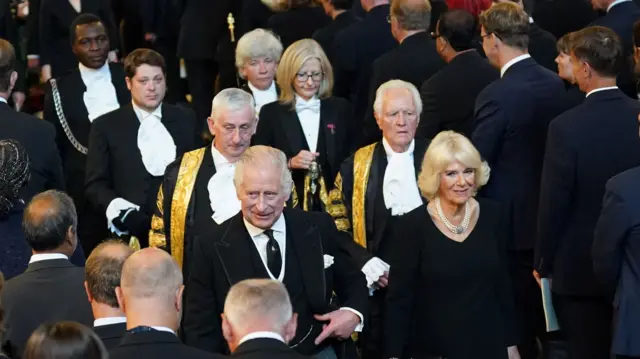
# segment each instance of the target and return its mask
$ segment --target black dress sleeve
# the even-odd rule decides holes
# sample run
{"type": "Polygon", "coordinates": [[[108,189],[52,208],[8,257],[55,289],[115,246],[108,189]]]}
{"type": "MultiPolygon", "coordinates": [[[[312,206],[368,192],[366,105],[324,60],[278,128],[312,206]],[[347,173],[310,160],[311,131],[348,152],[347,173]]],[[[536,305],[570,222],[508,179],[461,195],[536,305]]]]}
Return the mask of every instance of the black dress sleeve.
{"type": "Polygon", "coordinates": [[[387,358],[394,357],[398,358],[402,357],[405,344],[408,340],[413,302],[416,290],[420,284],[416,279],[420,277],[419,272],[422,250],[422,236],[415,234],[425,233],[424,229],[419,227],[419,223],[429,220],[424,204],[409,214],[402,216],[397,220],[391,240],[396,244],[391,254],[389,281],[386,298],[386,311],[384,321],[384,353],[387,358]]]}

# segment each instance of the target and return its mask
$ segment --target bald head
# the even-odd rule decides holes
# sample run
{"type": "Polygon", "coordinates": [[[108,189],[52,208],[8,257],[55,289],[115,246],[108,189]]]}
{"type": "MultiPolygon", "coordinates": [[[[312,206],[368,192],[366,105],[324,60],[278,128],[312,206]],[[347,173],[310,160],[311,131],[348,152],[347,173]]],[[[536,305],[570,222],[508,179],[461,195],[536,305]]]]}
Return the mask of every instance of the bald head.
{"type": "Polygon", "coordinates": [[[183,282],[182,272],[176,262],[169,254],[162,250],[155,248],[145,248],[131,255],[125,262],[122,271],[121,282],[121,286],[123,294],[128,301],[144,300],[154,301],[159,303],[166,302],[171,305],[175,299],[176,293],[181,287],[183,282]]]}
{"type": "Polygon", "coordinates": [[[133,252],[131,248],[122,242],[114,240],[104,242],[94,249],[86,261],[85,270],[86,289],[91,301],[107,305],[113,308],[119,308],[115,291],[116,287],[120,286],[122,269],[125,261],[133,252]]]}
{"type": "Polygon", "coordinates": [[[34,196],[24,211],[23,221],[22,225],[26,241],[35,252],[52,252],[57,251],[68,255],[72,254],[77,242],[76,236],[77,220],[76,210],[73,201],[68,195],[63,192],[55,190],[50,190],[34,196]]]}
{"type": "Polygon", "coordinates": [[[403,30],[410,31],[426,30],[430,27],[431,9],[431,5],[429,0],[393,0],[391,3],[391,8],[390,12],[392,17],[396,19],[399,25],[403,30]]]}

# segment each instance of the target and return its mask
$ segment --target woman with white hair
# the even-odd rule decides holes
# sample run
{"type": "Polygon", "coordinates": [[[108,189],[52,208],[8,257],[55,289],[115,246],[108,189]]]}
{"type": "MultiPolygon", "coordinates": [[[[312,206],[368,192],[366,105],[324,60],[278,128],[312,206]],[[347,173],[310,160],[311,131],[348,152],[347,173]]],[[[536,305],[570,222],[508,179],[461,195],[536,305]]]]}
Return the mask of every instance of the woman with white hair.
{"type": "Polygon", "coordinates": [[[277,70],[277,82],[281,91],[278,101],[264,106],[261,110],[257,129],[253,139],[254,145],[265,145],[277,148],[286,154],[300,202],[304,210],[323,210],[328,201],[328,193],[332,188],[333,181],[348,151],[347,140],[348,128],[352,119],[351,108],[346,100],[330,96],[333,85],[333,73],[331,65],[319,44],[312,39],[304,39],[296,42],[285,51],[277,70]],[[319,167],[318,179],[311,181],[309,174],[318,173],[313,170],[319,167]]]}
{"type": "Polygon", "coordinates": [[[439,133],[433,140],[424,157],[418,183],[422,196],[428,199],[430,203],[421,206],[398,219],[394,236],[396,245],[391,258],[385,322],[385,353],[388,358],[396,357],[466,359],[519,359],[516,343],[513,302],[506,259],[506,222],[498,205],[490,200],[474,198],[475,192],[489,180],[489,166],[481,160],[479,153],[466,137],[451,131],[439,133]]]}
{"type": "Polygon", "coordinates": [[[256,29],[242,36],[238,42],[236,49],[236,55],[235,63],[241,78],[247,81],[240,87],[249,93],[253,95],[255,102],[255,108],[258,115],[262,106],[272,102],[277,101],[280,91],[274,79],[276,74],[276,70],[283,51],[283,46],[276,36],[272,33],[263,29],[256,29]]]}

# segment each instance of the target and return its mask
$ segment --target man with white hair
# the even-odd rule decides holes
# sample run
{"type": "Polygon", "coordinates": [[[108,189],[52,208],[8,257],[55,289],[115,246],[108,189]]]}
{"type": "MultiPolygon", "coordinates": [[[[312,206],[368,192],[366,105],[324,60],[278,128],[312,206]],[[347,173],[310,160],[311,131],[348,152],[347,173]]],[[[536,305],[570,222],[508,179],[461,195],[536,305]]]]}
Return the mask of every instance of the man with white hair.
{"type": "Polygon", "coordinates": [[[122,269],[120,286],[116,287],[116,294],[119,306],[124,311],[127,321],[127,332],[118,346],[111,351],[109,356],[113,359],[168,358],[219,359],[219,356],[189,347],[181,343],[176,334],[181,320],[184,287],[182,273],[176,262],[165,252],[156,248],[145,248],[131,255],[125,262],[122,269]]]}
{"type": "Polygon", "coordinates": [[[254,96],[256,112],[259,114],[261,107],[277,100],[280,93],[279,88],[274,80],[277,67],[283,51],[283,47],[280,41],[274,34],[269,31],[262,29],[256,29],[242,36],[238,42],[236,49],[235,63],[241,78],[247,81],[240,87],[254,96]]]}
{"type": "Polygon", "coordinates": [[[186,344],[217,353],[227,352],[221,331],[220,316],[223,311],[222,304],[232,285],[245,279],[256,278],[268,278],[282,282],[290,295],[294,310],[298,315],[298,325],[295,335],[289,344],[300,354],[325,359],[336,358],[336,353],[353,353],[345,357],[357,357],[353,343],[348,338],[363,322],[367,307],[367,291],[364,277],[344,248],[349,242],[348,236],[337,230],[329,215],[322,212],[308,212],[284,207],[291,193],[293,184],[286,157],[282,151],[266,146],[253,146],[246,150],[235,168],[234,182],[242,211],[219,226],[211,226],[205,240],[198,240],[194,244],[191,272],[188,281],[189,294],[186,299],[183,328],[186,344]],[[334,292],[339,301],[332,301],[334,292]]]}
{"type": "Polygon", "coordinates": [[[333,216],[338,228],[351,234],[353,238],[350,248],[350,253],[366,277],[368,287],[374,292],[370,299],[370,314],[361,341],[363,358],[380,358],[381,352],[383,311],[389,270],[388,262],[393,244],[389,239],[397,218],[421,205],[423,201],[417,186],[417,177],[423,158],[428,146],[428,142],[415,136],[422,109],[422,104],[418,90],[413,84],[399,80],[392,80],[383,84],[377,89],[374,106],[376,122],[383,135],[383,140],[361,148],[344,161],[336,178],[334,188],[329,195],[331,204],[327,209],[333,216]]]}
{"type": "Polygon", "coordinates": [[[222,327],[223,335],[232,353],[233,358],[253,359],[264,358],[301,359],[306,358],[286,345],[295,336],[297,323],[297,314],[293,313],[292,305],[287,290],[283,284],[275,280],[263,279],[248,279],[235,284],[230,290],[226,297],[222,319],[222,327]]]}

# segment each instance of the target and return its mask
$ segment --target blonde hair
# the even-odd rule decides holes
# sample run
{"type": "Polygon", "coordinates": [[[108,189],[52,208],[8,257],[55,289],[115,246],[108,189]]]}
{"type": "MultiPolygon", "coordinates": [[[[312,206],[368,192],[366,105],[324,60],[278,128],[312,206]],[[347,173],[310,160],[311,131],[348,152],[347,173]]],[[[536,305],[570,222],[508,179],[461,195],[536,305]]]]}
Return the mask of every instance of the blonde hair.
{"type": "Polygon", "coordinates": [[[488,181],[490,173],[490,169],[487,163],[482,161],[480,154],[471,141],[461,134],[451,131],[442,131],[431,142],[423,159],[421,171],[418,178],[418,186],[423,196],[429,200],[435,199],[440,187],[440,176],[452,162],[457,161],[470,168],[475,169],[475,180],[476,190],[485,185],[488,181]]]}
{"type": "Polygon", "coordinates": [[[480,25],[485,28],[486,34],[494,34],[507,46],[523,50],[527,50],[530,41],[528,33],[530,26],[529,17],[522,7],[512,2],[497,3],[479,15],[479,21],[480,25]]]}
{"type": "Polygon", "coordinates": [[[237,44],[235,55],[235,64],[238,70],[242,69],[250,60],[262,57],[268,57],[273,59],[276,63],[279,62],[283,51],[283,46],[279,39],[271,32],[267,30],[258,28],[243,35],[240,39],[237,44]]]}
{"type": "Polygon", "coordinates": [[[323,76],[318,93],[318,97],[322,99],[331,96],[333,84],[333,69],[325,53],[316,41],[309,39],[302,39],[294,43],[285,50],[277,69],[276,76],[276,80],[281,90],[279,102],[283,104],[290,104],[295,105],[295,90],[293,84],[300,70],[308,60],[313,59],[319,60],[323,76]]]}

